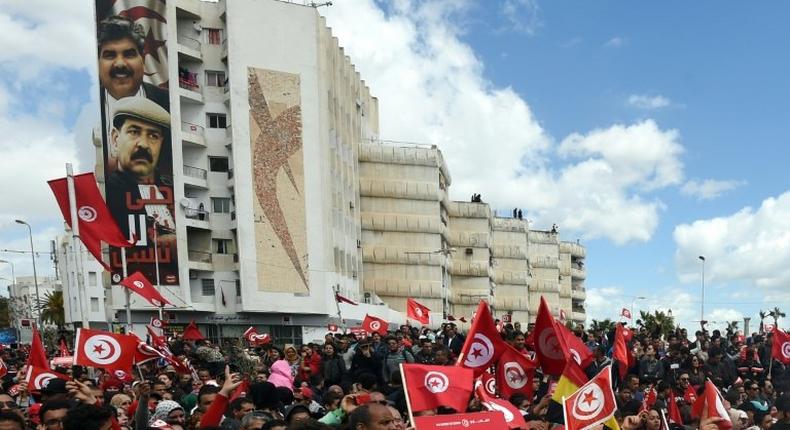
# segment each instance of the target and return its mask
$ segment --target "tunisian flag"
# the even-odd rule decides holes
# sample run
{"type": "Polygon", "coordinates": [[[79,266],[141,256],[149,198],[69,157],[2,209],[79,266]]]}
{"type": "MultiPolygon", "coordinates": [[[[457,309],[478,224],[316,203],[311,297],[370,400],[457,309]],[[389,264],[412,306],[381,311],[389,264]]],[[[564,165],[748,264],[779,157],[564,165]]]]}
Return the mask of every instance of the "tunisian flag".
{"type": "Polygon", "coordinates": [[[534,330],[534,344],[538,361],[544,373],[554,376],[560,376],[565,366],[565,354],[556,333],[554,319],[544,298],[541,295],[541,301],[539,307],[534,330]]]}
{"type": "Polygon", "coordinates": [[[468,333],[460,354],[457,365],[473,369],[475,376],[482,374],[486,369],[496,362],[504,351],[506,345],[496,328],[487,303],[483,300],[481,300],[477,309],[474,320],[468,333]]]}
{"type": "Polygon", "coordinates": [[[404,381],[404,387],[408,392],[408,398],[413,411],[421,411],[446,406],[454,409],[458,412],[465,412],[467,407],[469,397],[472,391],[473,383],[473,370],[455,366],[441,366],[410,364],[403,363],[402,370],[404,381]]]}
{"type": "Polygon", "coordinates": [[[47,358],[46,351],[43,345],[38,329],[34,326],[32,332],[33,330],[31,345],[27,363],[28,366],[35,366],[46,370],[50,369],[49,361],[47,358]]]}
{"type": "Polygon", "coordinates": [[[698,398],[692,406],[691,412],[693,417],[718,417],[722,420],[716,423],[720,430],[728,430],[732,428],[732,423],[728,412],[724,406],[723,399],[716,386],[710,380],[706,380],[705,387],[703,395],[698,398]]]}
{"type": "Polygon", "coordinates": [[[166,304],[172,304],[163,297],[160,293],[141,272],[138,271],[119,282],[121,285],[138,294],[155,307],[162,307],[166,304]]]}
{"type": "Polygon", "coordinates": [[[205,338],[200,331],[197,326],[193,319],[184,330],[182,336],[183,340],[190,340],[194,341],[201,340],[205,339],[205,338]]]}
{"type": "Polygon", "coordinates": [[[779,328],[775,328],[773,332],[772,349],[772,357],[786,365],[790,364],[790,335],[779,328]]]}
{"type": "Polygon", "coordinates": [[[514,393],[523,393],[527,398],[532,399],[533,395],[533,386],[532,381],[537,365],[535,361],[515,350],[512,346],[505,344],[504,351],[497,363],[496,371],[497,385],[504,399],[509,399],[514,393]]]}
{"type": "Polygon", "coordinates": [[[424,325],[427,325],[429,322],[429,315],[430,309],[424,305],[421,304],[412,298],[408,298],[406,303],[407,309],[407,317],[415,320],[419,322],[424,325]]]}
{"type": "Polygon", "coordinates": [[[612,386],[611,366],[607,366],[593,378],[581,387],[569,397],[564,399],[563,406],[566,430],[588,430],[610,419],[616,410],[617,406],[612,386]]]}
{"type": "Polygon", "coordinates": [[[243,336],[250,344],[255,346],[259,345],[263,345],[271,342],[271,338],[269,334],[258,334],[257,330],[252,325],[244,332],[243,336]]]}
{"type": "MultiPolygon", "coordinates": [[[[87,248],[100,264],[110,271],[109,267],[102,259],[101,245],[102,241],[116,247],[128,247],[132,246],[121,231],[111,214],[104,201],[99,190],[93,173],[86,173],[74,175],[74,181],[77,215],[79,219],[79,232],[80,238],[87,248]]],[[[67,177],[48,181],[67,224],[73,226],[71,217],[67,177]]]]}
{"type": "Polygon", "coordinates": [[[27,367],[27,372],[24,379],[28,384],[28,389],[31,391],[38,391],[47,386],[50,380],[55,378],[62,379],[66,381],[70,380],[69,376],[53,371],[47,368],[42,368],[35,365],[31,365],[27,367]]]}
{"type": "Polygon", "coordinates": [[[116,370],[129,371],[133,364],[139,341],[135,336],[131,336],[90,329],[78,328],[75,343],[74,364],[92,367],[98,367],[114,371],[116,370]]]}
{"type": "Polygon", "coordinates": [[[388,326],[388,322],[382,319],[367,314],[362,322],[362,328],[369,333],[378,333],[382,336],[385,336],[387,334],[388,326]]]}
{"type": "Polygon", "coordinates": [[[491,396],[487,393],[485,389],[482,385],[478,385],[475,392],[483,407],[490,411],[496,411],[502,413],[507,424],[510,429],[524,429],[528,428],[523,416],[517,408],[508,401],[491,396]]]}
{"type": "Polygon", "coordinates": [[[618,323],[616,327],[614,339],[614,344],[612,356],[613,360],[617,362],[618,366],[619,379],[621,380],[625,378],[629,365],[628,349],[627,348],[623,332],[624,328],[622,324],[618,323]]]}

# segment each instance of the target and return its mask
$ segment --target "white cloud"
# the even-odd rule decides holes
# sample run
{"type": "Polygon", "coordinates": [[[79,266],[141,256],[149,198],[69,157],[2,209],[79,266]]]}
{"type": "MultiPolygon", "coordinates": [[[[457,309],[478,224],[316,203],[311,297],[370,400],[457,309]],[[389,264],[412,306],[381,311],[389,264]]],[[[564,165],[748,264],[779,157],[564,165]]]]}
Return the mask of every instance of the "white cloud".
{"type": "Polygon", "coordinates": [[[623,37],[615,36],[617,37],[613,37],[606,42],[604,43],[604,47],[614,48],[618,48],[623,46],[627,43],[626,39],[622,38],[623,37]]]}
{"type": "Polygon", "coordinates": [[[507,29],[518,32],[529,34],[534,34],[543,24],[540,9],[536,0],[505,0],[501,9],[501,14],[505,20],[507,29]]]}
{"type": "Polygon", "coordinates": [[[723,194],[724,192],[732,190],[740,186],[745,185],[746,181],[732,180],[721,180],[707,179],[703,180],[693,179],[685,183],[680,190],[683,195],[694,197],[700,200],[711,200],[716,198],[723,194]]]}
{"type": "Polygon", "coordinates": [[[765,199],[757,210],[746,207],[728,216],[700,220],[676,226],[673,236],[677,247],[675,260],[680,280],[686,282],[696,282],[700,279],[701,265],[698,255],[704,255],[706,283],[714,284],[739,283],[749,287],[754,286],[762,288],[761,299],[787,301],[787,286],[790,281],[790,267],[787,263],[790,259],[790,190],[777,197],[765,199]]]}
{"type": "Polygon", "coordinates": [[[629,97],[627,101],[629,105],[642,109],[653,110],[667,107],[672,104],[671,100],[661,95],[654,95],[656,96],[632,94],[629,97]]]}
{"type": "Polygon", "coordinates": [[[469,46],[461,41],[454,16],[458,9],[449,2],[401,2],[386,14],[370,0],[352,3],[342,2],[322,11],[359,71],[379,99],[382,136],[388,139],[437,144],[445,155],[453,180],[450,190],[453,198],[463,200],[477,191],[496,208],[523,207],[539,229],[557,222],[562,228],[584,233],[584,239],[604,237],[619,243],[648,240],[656,228],[662,203],[646,193],[682,182],[682,165],[678,157],[682,153],[677,130],[662,130],[652,119],[629,125],[618,125],[569,136],[558,145],[545,131],[524,99],[510,88],[497,87],[485,78],[483,65],[469,46]],[[565,165],[551,166],[558,154],[565,165]]]}

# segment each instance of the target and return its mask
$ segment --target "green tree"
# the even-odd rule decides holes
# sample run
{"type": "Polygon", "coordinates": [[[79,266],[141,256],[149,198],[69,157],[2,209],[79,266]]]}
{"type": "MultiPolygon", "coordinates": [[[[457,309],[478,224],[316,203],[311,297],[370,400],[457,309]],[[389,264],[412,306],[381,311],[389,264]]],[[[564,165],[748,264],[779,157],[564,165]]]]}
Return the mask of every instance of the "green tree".
{"type": "Polygon", "coordinates": [[[10,315],[11,317],[10,306],[10,299],[5,297],[0,297],[0,327],[11,327],[11,320],[10,315]]]}
{"type": "Polygon", "coordinates": [[[759,332],[762,333],[764,332],[764,320],[769,314],[768,312],[761,310],[760,309],[759,315],[760,319],[759,332]]]}
{"type": "Polygon", "coordinates": [[[594,332],[606,334],[607,333],[615,328],[615,322],[607,318],[601,321],[593,319],[591,324],[591,328],[594,332]]]}
{"type": "Polygon", "coordinates": [[[38,304],[38,309],[41,314],[41,318],[42,322],[48,322],[54,324],[60,329],[65,325],[65,315],[63,294],[62,291],[47,292],[45,296],[38,304]]]}
{"type": "Polygon", "coordinates": [[[670,316],[662,311],[657,310],[652,313],[643,311],[640,311],[640,318],[637,319],[636,324],[641,328],[643,328],[651,334],[665,337],[674,332],[675,330],[674,317],[670,316]]]}

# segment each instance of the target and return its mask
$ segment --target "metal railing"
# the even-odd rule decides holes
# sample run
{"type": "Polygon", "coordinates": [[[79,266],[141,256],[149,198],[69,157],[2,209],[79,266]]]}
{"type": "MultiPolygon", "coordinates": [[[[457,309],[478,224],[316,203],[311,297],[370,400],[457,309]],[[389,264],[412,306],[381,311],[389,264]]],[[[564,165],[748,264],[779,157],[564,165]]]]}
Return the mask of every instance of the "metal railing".
{"type": "Polygon", "coordinates": [[[185,208],[184,210],[186,218],[198,220],[203,221],[209,221],[209,212],[205,210],[201,209],[191,208],[185,208]]]}
{"type": "Polygon", "coordinates": [[[178,35],[177,40],[178,44],[182,45],[191,49],[199,51],[201,50],[201,43],[199,40],[186,36],[178,35]]]}
{"type": "Polygon", "coordinates": [[[189,261],[199,262],[204,263],[212,263],[212,254],[209,252],[192,250],[188,250],[188,257],[189,261]]]}
{"type": "Polygon", "coordinates": [[[187,122],[182,121],[181,125],[181,129],[183,133],[184,132],[195,134],[203,135],[205,130],[204,127],[199,125],[187,122]]]}
{"type": "Polygon", "coordinates": [[[188,165],[184,165],[184,175],[200,179],[207,180],[207,171],[208,170],[188,165]]]}
{"type": "Polygon", "coordinates": [[[200,86],[198,82],[196,77],[187,79],[188,78],[179,77],[179,84],[180,88],[181,88],[196,92],[199,92],[200,86]]]}

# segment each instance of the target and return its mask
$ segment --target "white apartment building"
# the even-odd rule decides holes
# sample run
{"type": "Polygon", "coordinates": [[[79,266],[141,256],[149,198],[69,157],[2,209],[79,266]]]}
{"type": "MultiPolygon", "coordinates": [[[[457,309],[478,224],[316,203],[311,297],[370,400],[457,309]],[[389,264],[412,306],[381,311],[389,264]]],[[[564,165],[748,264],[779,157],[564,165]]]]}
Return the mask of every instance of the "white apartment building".
{"type": "Polygon", "coordinates": [[[57,269],[63,293],[63,298],[65,321],[66,325],[75,324],[81,325],[85,314],[91,328],[109,330],[113,329],[118,320],[114,321],[114,313],[108,302],[109,297],[105,292],[103,277],[104,269],[101,264],[81,245],[82,262],[80,262],[82,275],[80,279],[74,252],[72,236],[69,234],[58,237],[55,241],[55,250],[57,269]],[[86,302],[82,303],[79,282],[84,286],[86,302]]]}
{"type": "MultiPolygon", "coordinates": [[[[491,299],[497,313],[510,313],[516,321],[534,317],[538,293],[546,295],[556,313],[562,307],[583,309],[583,248],[568,247],[561,261],[559,237],[530,231],[524,221],[496,218],[486,203],[449,202],[450,171],[437,147],[390,145],[378,141],[378,103],[316,8],[277,0],[166,0],[159,11],[166,21],[161,52],[169,79],[172,156],[172,195],[177,272],[152,281],[173,305],[165,308],[165,316],[176,329],[194,319],[208,337],[238,337],[250,324],[288,343],[321,338],[331,318],[361,320],[367,312],[400,324],[407,297],[414,297],[431,308],[436,325],[444,314],[470,317],[480,298],[491,299]],[[360,302],[360,306],[336,305],[334,292],[360,302]],[[565,275],[567,289],[561,291],[561,270],[577,277],[565,275]]],[[[92,320],[125,323],[125,292],[108,277],[103,282],[112,293],[107,299],[115,315],[93,312],[93,298],[101,298],[98,286],[91,284],[91,267],[85,265],[92,320]]],[[[138,333],[158,310],[132,294],[132,320],[138,333]]],[[[96,143],[99,169],[102,164],[101,138],[96,143]]],[[[75,303],[68,303],[71,320],[75,303]]],[[[125,0],[112,3],[122,8],[125,0]]]]}

